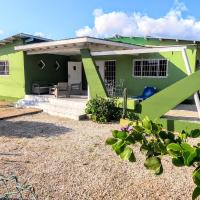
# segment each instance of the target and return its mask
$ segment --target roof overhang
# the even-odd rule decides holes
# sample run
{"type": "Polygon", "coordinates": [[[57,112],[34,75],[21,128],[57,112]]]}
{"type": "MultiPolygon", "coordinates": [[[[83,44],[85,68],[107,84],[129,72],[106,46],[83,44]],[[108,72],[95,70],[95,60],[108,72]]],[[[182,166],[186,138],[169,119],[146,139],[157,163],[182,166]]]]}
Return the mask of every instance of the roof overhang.
{"type": "Polygon", "coordinates": [[[165,47],[161,46],[163,47],[153,47],[139,48],[127,50],[118,50],[112,51],[96,52],[91,52],[91,55],[94,56],[104,56],[121,55],[136,55],[141,54],[154,53],[171,52],[182,51],[182,50],[187,48],[187,46],[169,46],[165,47]]]}
{"type": "Polygon", "coordinates": [[[118,50],[122,50],[139,49],[143,48],[142,46],[126,44],[127,43],[115,42],[107,40],[88,37],[80,37],[82,38],[77,38],[62,40],[56,41],[44,42],[32,44],[17,46],[16,45],[15,50],[19,51],[23,51],[27,52],[28,55],[41,54],[49,54],[70,55],[76,55],[80,54],[80,50],[83,49],[90,49],[91,52],[100,52],[118,50]]]}
{"type": "Polygon", "coordinates": [[[19,34],[14,35],[1,40],[0,41],[0,46],[3,46],[13,42],[19,39],[24,39],[25,43],[34,42],[32,41],[37,40],[39,42],[45,42],[52,41],[52,40],[45,38],[44,38],[37,36],[32,35],[23,33],[19,33],[19,34]]]}

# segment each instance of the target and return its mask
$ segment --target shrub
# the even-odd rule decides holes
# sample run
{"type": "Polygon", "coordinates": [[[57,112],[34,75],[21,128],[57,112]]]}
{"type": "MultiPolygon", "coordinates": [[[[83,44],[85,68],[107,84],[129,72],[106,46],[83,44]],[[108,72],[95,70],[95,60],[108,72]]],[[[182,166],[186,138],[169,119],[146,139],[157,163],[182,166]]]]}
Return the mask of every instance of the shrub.
{"type": "Polygon", "coordinates": [[[137,114],[132,110],[128,110],[127,108],[126,114],[126,118],[128,118],[130,120],[135,121],[133,120],[138,120],[139,118],[137,114]]]}
{"type": "Polygon", "coordinates": [[[148,170],[152,170],[155,174],[159,175],[163,172],[163,168],[161,160],[164,155],[168,155],[172,158],[172,162],[174,165],[179,167],[184,166],[191,166],[196,167],[192,174],[193,180],[196,185],[196,187],[193,192],[192,197],[193,200],[197,198],[200,194],[200,144],[193,146],[187,143],[187,137],[196,138],[200,136],[200,130],[198,129],[194,130],[190,132],[182,131],[181,133],[177,134],[163,130],[162,125],[154,122],[150,120],[147,117],[142,120],[136,121],[125,127],[122,127],[121,130],[114,130],[111,137],[106,140],[106,144],[111,145],[114,152],[118,155],[123,159],[132,162],[136,162],[135,156],[133,150],[133,146],[137,143],[141,144],[140,151],[144,152],[146,156],[146,160],[144,161],[144,165],[148,170]]]}
{"type": "Polygon", "coordinates": [[[91,114],[91,119],[96,122],[100,123],[104,123],[109,122],[115,120],[119,120],[122,114],[122,110],[116,107],[116,99],[112,98],[107,98],[97,97],[90,100],[89,101],[86,106],[86,111],[85,109],[86,114],[91,114]]]}

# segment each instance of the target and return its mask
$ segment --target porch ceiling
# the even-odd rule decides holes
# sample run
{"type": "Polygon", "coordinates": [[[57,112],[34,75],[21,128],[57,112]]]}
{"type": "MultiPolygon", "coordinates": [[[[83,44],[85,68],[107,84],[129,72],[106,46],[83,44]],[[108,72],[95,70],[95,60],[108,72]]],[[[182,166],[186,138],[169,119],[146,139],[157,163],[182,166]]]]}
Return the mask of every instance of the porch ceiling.
{"type": "Polygon", "coordinates": [[[80,54],[80,50],[83,49],[90,49],[91,52],[113,51],[116,50],[124,50],[144,48],[145,47],[140,46],[127,44],[118,42],[114,42],[107,40],[88,37],[84,37],[80,38],[77,38],[64,40],[45,42],[27,45],[16,46],[14,50],[21,51],[26,51],[28,55],[39,54],[49,54],[70,55],[75,55],[80,54]]]}

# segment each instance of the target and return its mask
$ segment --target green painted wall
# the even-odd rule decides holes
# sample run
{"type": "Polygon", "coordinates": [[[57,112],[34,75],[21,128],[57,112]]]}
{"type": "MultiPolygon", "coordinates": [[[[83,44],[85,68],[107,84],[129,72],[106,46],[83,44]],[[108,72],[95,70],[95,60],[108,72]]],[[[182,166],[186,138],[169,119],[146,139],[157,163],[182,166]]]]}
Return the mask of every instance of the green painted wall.
{"type": "Polygon", "coordinates": [[[20,40],[10,44],[5,45],[7,46],[0,47],[0,60],[8,60],[9,62],[9,75],[0,75],[0,96],[11,97],[18,98],[22,98],[25,94],[25,89],[24,91],[25,86],[24,73],[24,61],[23,52],[15,52],[14,50],[14,46],[24,43],[20,40]]]}
{"type": "MultiPolygon", "coordinates": [[[[184,63],[181,52],[166,52],[164,53],[158,54],[160,53],[149,54],[145,54],[137,56],[129,56],[131,55],[123,56],[119,56],[111,57],[113,56],[101,57],[96,57],[95,60],[108,60],[112,59],[116,60],[116,81],[118,81],[118,83],[121,78],[125,81],[125,87],[127,87],[128,92],[128,96],[136,96],[141,94],[145,86],[152,86],[156,87],[159,91],[165,88],[179,80],[187,76],[184,63]],[[143,58],[162,58],[168,59],[168,77],[164,78],[146,78],[134,77],[132,76],[133,70],[133,60],[136,59],[141,59],[143,58]]],[[[193,72],[195,71],[196,59],[196,48],[190,48],[192,49],[187,49],[187,53],[189,58],[190,64],[193,72]]]]}
{"type": "Polygon", "coordinates": [[[67,67],[68,57],[66,56],[54,55],[46,54],[42,54],[40,55],[25,55],[25,82],[26,94],[30,94],[31,92],[31,88],[32,82],[43,81],[45,81],[51,83],[55,83],[59,82],[66,81],[68,80],[68,76],[67,67]],[[45,68],[41,70],[38,64],[42,59],[46,66],[45,68]],[[55,66],[57,60],[61,66],[61,68],[57,71],[56,72],[55,66]]]}

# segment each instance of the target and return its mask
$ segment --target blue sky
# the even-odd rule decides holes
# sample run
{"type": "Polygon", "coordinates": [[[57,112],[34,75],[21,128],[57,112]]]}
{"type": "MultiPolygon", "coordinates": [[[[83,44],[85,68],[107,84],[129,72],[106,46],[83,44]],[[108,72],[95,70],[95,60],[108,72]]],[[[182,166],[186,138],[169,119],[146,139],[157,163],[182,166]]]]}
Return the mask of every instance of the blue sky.
{"type": "Polygon", "coordinates": [[[4,38],[10,35],[21,32],[39,35],[56,39],[88,35],[98,37],[107,37],[117,34],[130,36],[128,35],[150,35],[158,37],[166,37],[200,39],[200,14],[199,10],[200,4],[199,0],[122,0],[47,0],[0,0],[1,4],[0,11],[0,38],[4,38]]]}

